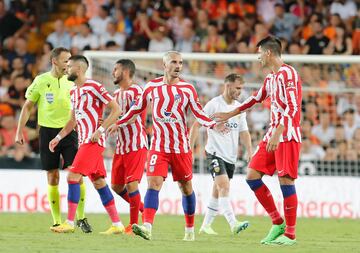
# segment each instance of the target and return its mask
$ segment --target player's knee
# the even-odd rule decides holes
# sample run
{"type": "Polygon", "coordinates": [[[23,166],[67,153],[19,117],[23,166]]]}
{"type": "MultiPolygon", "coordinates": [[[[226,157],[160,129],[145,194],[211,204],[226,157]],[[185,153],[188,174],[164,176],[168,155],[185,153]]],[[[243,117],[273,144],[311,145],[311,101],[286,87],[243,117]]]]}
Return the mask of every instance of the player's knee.
{"type": "Polygon", "coordinates": [[[57,170],[51,170],[47,172],[48,184],[53,185],[58,185],[59,183],[59,171],[57,170]]]}
{"type": "Polygon", "coordinates": [[[124,185],[112,184],[111,187],[112,190],[118,194],[120,194],[125,188],[125,186],[124,185]]]}
{"type": "Polygon", "coordinates": [[[230,187],[229,184],[223,183],[225,184],[219,184],[218,187],[218,191],[220,196],[224,196],[229,194],[230,187]]]}
{"type": "Polygon", "coordinates": [[[148,182],[148,188],[153,189],[159,191],[161,189],[163,182],[162,177],[161,179],[155,178],[151,178],[153,179],[149,179],[148,182]]]}

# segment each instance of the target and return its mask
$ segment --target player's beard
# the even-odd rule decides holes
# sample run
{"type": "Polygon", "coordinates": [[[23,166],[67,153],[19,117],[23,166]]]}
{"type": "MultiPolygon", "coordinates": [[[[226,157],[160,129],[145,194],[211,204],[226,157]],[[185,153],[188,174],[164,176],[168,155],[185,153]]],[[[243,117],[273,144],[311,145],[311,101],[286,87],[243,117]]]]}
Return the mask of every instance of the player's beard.
{"type": "Polygon", "coordinates": [[[123,75],[121,72],[121,75],[116,78],[115,77],[113,82],[115,86],[116,85],[120,84],[120,83],[123,79],[123,75]]]}
{"type": "Polygon", "coordinates": [[[69,81],[74,81],[79,77],[74,73],[70,74],[69,74],[67,78],[69,81]]]}

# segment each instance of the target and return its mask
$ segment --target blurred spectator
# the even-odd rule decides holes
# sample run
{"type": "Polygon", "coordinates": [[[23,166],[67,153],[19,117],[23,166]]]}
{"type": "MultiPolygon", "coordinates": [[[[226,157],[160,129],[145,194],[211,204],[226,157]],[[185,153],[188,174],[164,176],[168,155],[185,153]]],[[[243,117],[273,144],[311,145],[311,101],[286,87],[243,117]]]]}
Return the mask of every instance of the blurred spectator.
{"type": "Polygon", "coordinates": [[[352,35],[353,36],[352,38],[353,48],[354,54],[360,54],[360,8],[358,8],[357,13],[356,20],[355,18],[354,25],[354,31],[352,35]]]}
{"type": "Polygon", "coordinates": [[[14,78],[20,75],[24,76],[26,78],[31,78],[31,74],[29,73],[25,67],[24,61],[23,58],[19,57],[17,57],[13,59],[12,64],[12,68],[11,77],[10,75],[12,82],[14,79],[14,78]]]}
{"type": "Polygon", "coordinates": [[[204,10],[202,9],[198,11],[195,25],[196,29],[195,30],[196,36],[202,39],[206,36],[207,36],[207,31],[209,23],[208,16],[207,12],[204,10]]]}
{"type": "Polygon", "coordinates": [[[325,152],[323,148],[319,145],[312,143],[307,137],[303,137],[302,140],[301,152],[300,156],[300,160],[303,161],[308,161],[321,160],[324,158],[325,154],[325,152]]]}
{"type": "Polygon", "coordinates": [[[208,11],[210,21],[211,20],[215,20],[224,18],[227,14],[227,1],[225,0],[203,0],[201,5],[201,9],[206,10],[208,11]]]}
{"type": "Polygon", "coordinates": [[[26,72],[31,73],[33,66],[35,62],[35,57],[34,55],[29,53],[27,49],[27,41],[23,38],[20,37],[15,39],[14,50],[15,51],[8,51],[6,55],[6,56],[12,66],[14,64],[12,63],[15,58],[22,58],[24,66],[26,70],[26,72]]]}
{"type": "Polygon", "coordinates": [[[65,27],[63,21],[60,19],[59,19],[54,22],[54,32],[50,34],[49,35],[46,40],[47,42],[51,43],[53,47],[64,47],[68,49],[72,48],[71,47],[71,39],[70,34],[65,31],[65,27]]]}
{"type": "Polygon", "coordinates": [[[88,23],[83,23],[85,24],[81,24],[79,33],[73,37],[72,44],[72,48],[71,50],[73,54],[79,54],[81,51],[86,50],[94,50],[99,48],[99,42],[97,36],[91,33],[91,29],[88,23]]]}
{"type": "Polygon", "coordinates": [[[220,32],[224,37],[227,44],[227,47],[226,52],[232,53],[236,52],[237,41],[237,37],[238,23],[239,18],[236,16],[232,15],[228,15],[226,18],[226,19],[221,32],[220,32]]]}
{"type": "Polygon", "coordinates": [[[255,33],[250,37],[249,44],[249,53],[257,53],[257,48],[256,46],[259,41],[266,37],[269,33],[269,32],[266,26],[262,23],[256,23],[255,26],[255,33]]]}
{"type": "Polygon", "coordinates": [[[0,0],[0,46],[1,46],[4,40],[10,36],[20,37],[27,29],[27,26],[18,18],[15,15],[10,12],[6,10],[6,8],[5,4],[3,0],[0,0]]]}
{"type": "Polygon", "coordinates": [[[202,52],[215,53],[219,53],[224,52],[227,46],[225,39],[220,34],[219,36],[218,31],[217,24],[214,22],[210,22],[208,26],[208,35],[202,40],[201,45],[201,50],[202,52]]]}
{"type": "Polygon", "coordinates": [[[107,6],[106,5],[102,5],[98,10],[98,15],[93,17],[89,19],[89,22],[88,22],[92,30],[95,35],[100,36],[104,35],[106,32],[107,24],[112,21],[110,16],[109,15],[109,10],[107,6]]]}
{"type": "Polygon", "coordinates": [[[148,51],[153,52],[164,52],[172,50],[174,46],[172,40],[168,37],[166,35],[165,27],[161,26],[160,26],[152,33],[151,38],[149,45],[148,51]]]}
{"type": "Polygon", "coordinates": [[[13,157],[15,161],[22,161],[26,156],[30,156],[30,149],[28,144],[28,140],[26,132],[24,130],[24,136],[26,141],[25,145],[20,145],[15,143],[15,141],[16,129],[17,129],[15,117],[12,115],[3,115],[0,121],[0,139],[2,142],[1,148],[1,152],[0,153],[5,153],[8,157],[13,157]]]}
{"type": "Polygon", "coordinates": [[[329,40],[323,33],[323,27],[320,21],[316,21],[313,27],[314,35],[312,36],[307,40],[303,50],[303,54],[323,54],[324,50],[328,45],[329,44],[329,40]]]}
{"type": "Polygon", "coordinates": [[[101,35],[100,38],[100,47],[101,49],[105,49],[106,48],[106,44],[111,41],[115,42],[115,46],[114,49],[117,48],[117,50],[124,50],[125,46],[126,36],[122,33],[117,32],[116,27],[117,24],[113,21],[110,21],[107,25],[106,29],[106,33],[101,35]]]}
{"type": "Polygon", "coordinates": [[[283,1],[271,0],[260,0],[256,1],[256,11],[260,20],[266,24],[270,23],[275,17],[275,5],[280,2],[280,3],[283,1]]]}
{"type": "Polygon", "coordinates": [[[186,26],[183,31],[183,33],[180,39],[176,42],[175,49],[176,51],[189,53],[193,51],[193,45],[196,39],[197,39],[194,33],[194,31],[192,27],[190,26],[186,26]]]}
{"type": "Polygon", "coordinates": [[[131,35],[133,31],[132,24],[131,20],[125,16],[123,10],[119,9],[116,9],[115,12],[115,17],[114,17],[116,24],[117,22],[117,26],[116,28],[117,32],[124,34],[126,34],[126,36],[130,36],[131,35]]]}
{"type": "Polygon", "coordinates": [[[36,66],[37,64],[37,70],[39,73],[43,73],[49,71],[51,68],[51,63],[50,59],[51,51],[53,48],[52,44],[48,42],[46,42],[43,44],[43,48],[41,57],[39,57],[36,66]]]}
{"type": "Polygon", "coordinates": [[[283,38],[288,41],[292,40],[295,33],[295,30],[301,25],[300,20],[290,13],[285,13],[285,9],[283,4],[276,4],[275,7],[275,18],[268,24],[268,28],[270,28],[270,30],[275,36],[283,38]]]}
{"type": "Polygon", "coordinates": [[[304,21],[306,17],[310,15],[312,10],[305,0],[298,0],[292,4],[291,5],[289,9],[290,13],[291,13],[296,17],[300,19],[302,23],[304,21]]]}
{"type": "Polygon", "coordinates": [[[330,15],[329,21],[329,25],[324,29],[324,35],[330,39],[331,40],[335,39],[336,33],[336,27],[344,25],[342,23],[342,21],[340,15],[337,13],[333,13],[335,14],[330,15]]]}
{"type": "Polygon", "coordinates": [[[331,3],[330,8],[330,12],[331,14],[338,13],[347,26],[347,31],[351,31],[352,29],[351,24],[357,13],[356,14],[357,7],[355,3],[351,0],[336,0],[331,3]]]}
{"type": "Polygon", "coordinates": [[[237,0],[233,0],[235,1],[230,2],[228,6],[228,13],[231,15],[236,15],[241,18],[243,18],[247,15],[245,14],[255,14],[255,6],[249,1],[237,0]]]}
{"type": "Polygon", "coordinates": [[[321,22],[322,18],[320,14],[318,13],[312,13],[304,22],[301,31],[300,43],[303,44],[312,36],[314,35],[314,26],[316,26],[316,24],[315,23],[319,21],[321,22]]]}
{"type": "Polygon", "coordinates": [[[82,0],[82,5],[83,3],[86,7],[86,16],[91,19],[92,18],[99,14],[99,9],[100,9],[102,5],[108,4],[109,0],[82,0]]]}
{"type": "Polygon", "coordinates": [[[333,55],[351,55],[353,50],[352,47],[352,41],[350,36],[347,36],[344,28],[338,25],[335,29],[335,37],[331,40],[330,41],[328,45],[324,50],[325,55],[326,54],[333,55]]]}
{"type": "Polygon", "coordinates": [[[26,89],[29,84],[23,75],[20,74],[13,78],[13,83],[8,89],[8,93],[2,99],[2,101],[7,103],[10,104],[14,111],[21,109],[21,108],[25,101],[25,93],[26,89]]]}
{"type": "Polygon", "coordinates": [[[88,18],[86,15],[86,7],[85,5],[80,3],[81,4],[78,4],[75,11],[75,15],[73,15],[69,17],[65,20],[64,24],[68,32],[72,35],[74,35],[80,31],[80,25],[88,22],[88,18]]]}
{"type": "Polygon", "coordinates": [[[327,149],[326,147],[325,155],[323,159],[325,161],[336,161],[338,160],[338,156],[339,152],[335,147],[328,147],[327,149]]]}
{"type": "Polygon", "coordinates": [[[360,127],[357,123],[355,119],[355,110],[352,108],[350,108],[344,112],[343,115],[343,123],[345,135],[345,139],[348,141],[352,139],[354,135],[356,129],[360,127]]]}
{"type": "Polygon", "coordinates": [[[326,111],[322,111],[319,116],[320,120],[320,123],[312,127],[312,134],[317,137],[320,141],[321,145],[325,145],[325,146],[329,144],[331,140],[335,139],[335,130],[334,126],[332,126],[329,113],[326,111]]]}
{"type": "Polygon", "coordinates": [[[189,18],[185,17],[183,6],[179,5],[174,8],[174,10],[173,15],[167,21],[167,25],[171,32],[175,41],[175,43],[179,40],[181,39],[185,26],[192,26],[192,22],[189,18]]]}

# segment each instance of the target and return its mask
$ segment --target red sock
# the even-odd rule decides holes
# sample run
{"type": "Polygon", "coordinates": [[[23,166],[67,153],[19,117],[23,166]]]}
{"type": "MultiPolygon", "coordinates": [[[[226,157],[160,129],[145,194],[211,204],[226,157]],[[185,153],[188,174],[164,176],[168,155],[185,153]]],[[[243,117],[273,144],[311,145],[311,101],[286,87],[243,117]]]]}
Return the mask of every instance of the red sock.
{"type": "Polygon", "coordinates": [[[258,200],[267,212],[271,218],[273,224],[278,225],[283,223],[283,219],[281,218],[280,214],[277,209],[271,193],[265,184],[262,184],[261,186],[254,191],[256,196],[258,200]]]}
{"type": "Polygon", "coordinates": [[[141,197],[139,191],[136,191],[129,194],[130,206],[130,224],[138,224],[139,209],[141,201],[141,197]]]}
{"type": "Polygon", "coordinates": [[[143,201],[142,203],[140,199],[139,211],[142,213],[144,212],[144,204],[143,201]]]}
{"type": "Polygon", "coordinates": [[[144,223],[148,223],[153,224],[154,218],[157,210],[152,208],[144,208],[144,223]]]}
{"type": "Polygon", "coordinates": [[[284,211],[286,223],[286,226],[284,235],[290,238],[291,239],[295,239],[295,229],[297,214],[297,210],[298,202],[297,195],[296,193],[284,198],[284,211]]]}
{"type": "Polygon", "coordinates": [[[75,203],[68,201],[68,211],[67,220],[72,221],[74,221],[76,213],[77,207],[78,207],[78,203],[75,203]]]}
{"type": "Polygon", "coordinates": [[[120,222],[120,218],[119,218],[115,204],[115,202],[116,201],[112,200],[104,206],[112,222],[115,223],[120,222]]]}
{"type": "Polygon", "coordinates": [[[126,188],[125,189],[117,195],[119,195],[119,196],[123,198],[126,202],[130,203],[129,195],[126,188]]]}
{"type": "Polygon", "coordinates": [[[187,228],[195,227],[194,226],[194,221],[195,215],[193,214],[191,215],[185,214],[185,223],[187,228]]]}

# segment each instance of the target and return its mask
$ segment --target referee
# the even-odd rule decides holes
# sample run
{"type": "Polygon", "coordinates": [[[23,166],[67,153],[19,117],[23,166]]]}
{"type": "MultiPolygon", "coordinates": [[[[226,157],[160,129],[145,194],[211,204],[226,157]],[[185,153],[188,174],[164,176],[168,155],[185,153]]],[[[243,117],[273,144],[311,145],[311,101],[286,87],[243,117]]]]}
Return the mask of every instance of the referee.
{"type": "MultiPolygon", "coordinates": [[[[50,58],[52,66],[51,71],[38,75],[27,89],[25,97],[26,101],[21,111],[15,141],[20,144],[24,144],[23,130],[29,118],[31,111],[36,103],[38,107],[38,123],[40,126],[40,156],[42,165],[42,169],[47,171],[48,191],[48,201],[50,205],[53,219],[53,227],[61,224],[60,197],[58,186],[59,182],[59,167],[66,168],[71,165],[76,154],[78,147],[77,133],[74,131],[62,140],[60,142],[54,153],[50,152],[49,147],[49,143],[67,123],[71,115],[70,89],[73,87],[73,83],[67,80],[67,76],[65,75],[67,62],[71,55],[68,49],[61,47],[52,49],[50,58]],[[63,165],[60,167],[60,154],[63,158],[63,165]]],[[[77,212],[77,216],[78,220],[77,225],[86,233],[93,232],[84,215],[85,185],[81,182],[80,200],[77,212]]]]}

